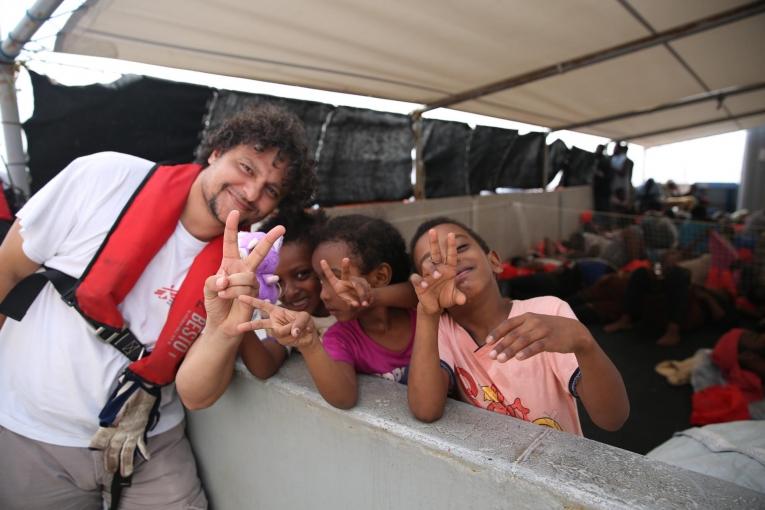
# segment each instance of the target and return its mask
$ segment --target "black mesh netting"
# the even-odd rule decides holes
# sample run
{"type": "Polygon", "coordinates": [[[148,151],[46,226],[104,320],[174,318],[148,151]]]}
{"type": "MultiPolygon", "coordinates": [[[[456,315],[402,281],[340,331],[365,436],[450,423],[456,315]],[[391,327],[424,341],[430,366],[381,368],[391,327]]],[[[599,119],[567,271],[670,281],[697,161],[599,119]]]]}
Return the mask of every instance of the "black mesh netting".
{"type": "Polygon", "coordinates": [[[232,91],[220,91],[211,106],[205,131],[217,128],[224,120],[249,107],[264,103],[269,103],[277,105],[295,114],[303,123],[305,127],[310,150],[309,154],[313,157],[320,139],[322,127],[328,114],[334,107],[328,104],[322,103],[277,97],[273,96],[232,91]]]}
{"type": "Polygon", "coordinates": [[[596,154],[576,147],[572,147],[569,152],[568,162],[565,169],[562,182],[566,186],[589,185],[593,182],[594,175],[598,162],[598,158],[596,154]]]}
{"type": "MultiPolygon", "coordinates": [[[[544,156],[543,149],[545,141],[545,134],[536,132],[516,137],[512,143],[497,183],[497,187],[518,188],[542,188],[542,173],[544,156]]],[[[548,182],[553,179],[554,175],[548,175],[548,182]]]]}
{"type": "Polygon", "coordinates": [[[493,191],[497,186],[497,181],[505,159],[514,140],[518,135],[518,131],[478,125],[472,132],[469,147],[468,159],[469,175],[469,188],[470,194],[478,194],[483,190],[493,191]]]}
{"type": "Polygon", "coordinates": [[[548,184],[561,170],[565,174],[568,168],[569,150],[565,143],[561,140],[557,140],[548,145],[547,170],[548,184]]]}
{"type": "Polygon", "coordinates": [[[424,121],[423,136],[424,140],[423,158],[425,170],[425,197],[432,198],[467,195],[470,193],[469,186],[467,158],[467,146],[471,131],[469,126],[461,123],[428,119],[424,121]]]}
{"type": "Polygon", "coordinates": [[[326,129],[318,162],[319,190],[317,200],[322,206],[358,202],[400,200],[413,195],[411,182],[413,137],[408,116],[346,107],[337,107],[326,129]]]}
{"type": "Polygon", "coordinates": [[[30,72],[34,96],[34,114],[24,125],[28,143],[29,164],[32,181],[32,192],[37,191],[75,158],[100,151],[119,151],[155,161],[189,162],[193,159],[208,101],[213,94],[210,88],[151,78],[127,75],[111,84],[69,87],[56,84],[45,76],[30,72]]]}

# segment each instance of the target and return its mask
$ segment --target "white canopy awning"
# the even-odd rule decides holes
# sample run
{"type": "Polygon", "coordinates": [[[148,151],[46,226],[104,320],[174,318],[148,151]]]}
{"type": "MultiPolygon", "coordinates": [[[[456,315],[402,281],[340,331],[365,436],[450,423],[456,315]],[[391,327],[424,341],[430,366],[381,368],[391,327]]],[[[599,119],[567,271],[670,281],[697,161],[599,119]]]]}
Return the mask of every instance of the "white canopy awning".
{"type": "Polygon", "coordinates": [[[56,51],[115,58],[265,81],[407,101],[427,105],[453,95],[593,54],[736,9],[744,14],[712,28],[539,80],[449,106],[456,109],[555,128],[632,111],[649,109],[713,91],[751,86],[751,90],[719,101],[706,101],[652,113],[581,126],[576,130],[615,139],[628,139],[645,147],[765,124],[765,3],[739,0],[666,1],[662,0],[475,0],[469,1],[447,0],[326,0],[313,2],[302,0],[91,0],[73,16],[57,39],[56,51]]]}

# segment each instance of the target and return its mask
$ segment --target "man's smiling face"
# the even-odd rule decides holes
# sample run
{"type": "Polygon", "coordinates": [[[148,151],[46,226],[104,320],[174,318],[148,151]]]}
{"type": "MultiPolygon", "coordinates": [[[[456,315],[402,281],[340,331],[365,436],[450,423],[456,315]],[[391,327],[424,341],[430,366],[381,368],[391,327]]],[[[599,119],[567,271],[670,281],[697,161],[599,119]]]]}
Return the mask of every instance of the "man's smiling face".
{"type": "Polygon", "coordinates": [[[209,166],[204,170],[202,177],[202,193],[212,215],[223,225],[230,210],[239,210],[241,224],[249,224],[258,221],[273,211],[285,193],[284,184],[286,173],[287,161],[276,161],[277,149],[273,148],[261,150],[245,145],[238,145],[224,152],[214,151],[208,159],[209,166]]]}

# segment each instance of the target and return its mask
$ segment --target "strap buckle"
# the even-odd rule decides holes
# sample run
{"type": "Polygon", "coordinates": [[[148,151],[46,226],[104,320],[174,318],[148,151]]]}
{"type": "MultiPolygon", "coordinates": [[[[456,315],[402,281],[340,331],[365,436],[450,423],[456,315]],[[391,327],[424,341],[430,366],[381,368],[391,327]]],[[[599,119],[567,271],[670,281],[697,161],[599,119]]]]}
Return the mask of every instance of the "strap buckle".
{"type": "Polygon", "coordinates": [[[117,330],[102,325],[95,328],[95,333],[97,337],[105,343],[115,348],[121,352],[132,361],[138,361],[143,357],[146,351],[145,346],[139,342],[127,326],[117,330]]]}

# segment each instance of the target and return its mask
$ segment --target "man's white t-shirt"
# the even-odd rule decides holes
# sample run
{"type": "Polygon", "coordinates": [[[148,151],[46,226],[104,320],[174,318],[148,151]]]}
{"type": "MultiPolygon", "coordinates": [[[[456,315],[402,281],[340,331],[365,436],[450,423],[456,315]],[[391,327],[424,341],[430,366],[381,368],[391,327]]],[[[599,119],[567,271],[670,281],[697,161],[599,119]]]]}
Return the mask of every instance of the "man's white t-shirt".
{"type": "MultiPolygon", "coordinates": [[[[98,426],[98,415],[114,388],[117,378],[130,361],[113,347],[102,342],[75,309],[65,304],[51,283],[47,283],[20,323],[8,318],[0,330],[0,425],[27,438],[62,446],[87,447],[98,426]]],[[[123,154],[107,152],[79,158],[73,162],[30,199],[18,214],[21,223],[24,253],[32,260],[78,278],[90,262],[127,202],[154,164],[147,160],[123,154]]],[[[152,348],[164,324],[172,301],[194,259],[206,243],[193,237],[179,222],[175,231],[153,259],[119,308],[131,330],[145,346],[152,348]]],[[[148,435],[156,435],[177,425],[183,420],[183,409],[172,384],[163,388],[159,423],[148,435]]]]}

